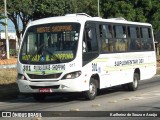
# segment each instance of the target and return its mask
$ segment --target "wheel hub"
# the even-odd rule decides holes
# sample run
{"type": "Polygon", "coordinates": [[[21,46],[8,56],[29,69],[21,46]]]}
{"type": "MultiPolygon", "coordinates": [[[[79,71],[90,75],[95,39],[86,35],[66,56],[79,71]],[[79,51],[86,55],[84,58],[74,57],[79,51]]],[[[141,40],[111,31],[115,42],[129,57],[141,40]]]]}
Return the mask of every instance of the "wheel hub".
{"type": "Polygon", "coordinates": [[[96,90],[95,85],[91,83],[89,89],[91,95],[94,95],[96,90]]]}
{"type": "Polygon", "coordinates": [[[136,79],[134,79],[134,83],[133,83],[135,88],[137,88],[138,84],[138,80],[136,79]]]}

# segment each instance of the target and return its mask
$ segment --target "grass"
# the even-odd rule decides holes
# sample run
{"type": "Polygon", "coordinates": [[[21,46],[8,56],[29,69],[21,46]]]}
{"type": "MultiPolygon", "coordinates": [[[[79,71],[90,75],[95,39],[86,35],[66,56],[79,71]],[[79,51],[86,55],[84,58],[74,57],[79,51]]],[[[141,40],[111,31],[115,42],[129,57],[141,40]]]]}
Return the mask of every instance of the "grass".
{"type": "Polygon", "coordinates": [[[0,101],[8,100],[11,99],[16,98],[19,93],[17,83],[16,85],[17,70],[15,69],[0,69],[0,101]]]}
{"type": "Polygon", "coordinates": [[[2,85],[11,84],[16,82],[17,73],[17,69],[0,69],[0,85],[2,85]]]}

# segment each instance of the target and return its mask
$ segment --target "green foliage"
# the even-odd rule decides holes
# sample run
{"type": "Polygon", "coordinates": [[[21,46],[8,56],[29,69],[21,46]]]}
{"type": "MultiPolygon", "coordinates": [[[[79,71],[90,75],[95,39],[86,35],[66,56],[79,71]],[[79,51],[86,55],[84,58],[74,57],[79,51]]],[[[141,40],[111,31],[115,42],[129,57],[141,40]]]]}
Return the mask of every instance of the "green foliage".
{"type": "Polygon", "coordinates": [[[118,0],[114,1],[110,0],[106,1],[107,0],[102,0],[101,5],[101,9],[102,7],[101,11],[104,18],[109,18],[118,17],[122,17],[128,20],[134,20],[135,15],[135,11],[132,4],[126,1],[120,1],[118,0]]]}
{"type": "MultiPolygon", "coordinates": [[[[3,25],[7,25],[2,21],[1,20],[5,18],[4,14],[4,10],[2,4],[0,4],[0,24],[3,25]]],[[[1,2],[0,1],[0,3],[1,3],[1,2]]]]}
{"type": "Polygon", "coordinates": [[[102,17],[106,18],[115,17],[124,17],[125,19],[134,21],[139,22],[147,22],[152,24],[154,29],[154,33],[158,33],[156,32],[160,31],[160,4],[159,0],[113,0],[101,0],[101,13],[102,17]]]}
{"type": "Polygon", "coordinates": [[[43,1],[39,0],[38,2],[35,10],[32,17],[33,17],[33,20],[47,17],[59,16],[72,13],[86,13],[92,16],[97,16],[97,0],[88,0],[84,1],[80,0],[47,0],[43,1]]]}
{"type": "Polygon", "coordinates": [[[77,5],[78,7],[78,13],[86,13],[90,15],[91,16],[98,16],[98,12],[97,7],[98,7],[97,2],[97,0],[85,0],[83,1],[79,0],[80,3],[80,1],[82,2],[77,5]]]}
{"type": "Polygon", "coordinates": [[[41,1],[39,0],[35,8],[35,10],[32,17],[34,20],[37,19],[43,18],[45,17],[49,17],[58,16],[70,13],[74,13],[76,9],[76,8],[74,0],[57,0],[59,1],[55,0],[49,0],[41,1]]]}
{"type": "MultiPolygon", "coordinates": [[[[5,16],[4,15],[0,13],[0,20],[6,19],[5,18],[5,16]]],[[[0,24],[4,26],[7,25],[2,21],[0,21],[0,24]]]]}
{"type": "MultiPolygon", "coordinates": [[[[17,38],[18,36],[19,43],[20,45],[20,38],[21,34],[23,34],[29,21],[32,19],[32,16],[34,12],[36,7],[35,7],[38,2],[38,0],[13,0],[15,1],[11,0],[7,0],[7,13],[10,20],[11,18],[11,20],[14,24],[16,32],[17,38]],[[19,17],[21,19],[22,23],[22,30],[20,29],[18,23],[19,25],[19,20],[17,18],[19,17]]],[[[3,5],[5,4],[3,3],[2,3],[3,5]]]]}
{"type": "Polygon", "coordinates": [[[148,18],[150,23],[153,25],[154,31],[156,34],[159,30],[160,32],[160,2],[157,0],[152,0],[153,8],[152,6],[151,14],[148,18]]]}

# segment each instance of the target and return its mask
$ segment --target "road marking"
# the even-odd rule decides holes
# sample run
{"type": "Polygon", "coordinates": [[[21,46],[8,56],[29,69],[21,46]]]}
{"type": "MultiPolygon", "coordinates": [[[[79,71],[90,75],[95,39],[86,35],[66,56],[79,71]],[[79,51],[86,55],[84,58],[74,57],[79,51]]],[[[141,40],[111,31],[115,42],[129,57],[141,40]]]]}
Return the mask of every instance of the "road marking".
{"type": "Polygon", "coordinates": [[[140,95],[145,96],[147,96],[151,94],[145,93],[140,95]]]}
{"type": "Polygon", "coordinates": [[[132,98],[125,98],[122,100],[132,100],[132,98]]]}
{"type": "Polygon", "coordinates": [[[153,94],[152,95],[160,96],[160,91],[153,91],[153,94]]]}
{"type": "Polygon", "coordinates": [[[145,99],[144,97],[137,96],[133,96],[132,99],[134,100],[145,99]]]}
{"type": "Polygon", "coordinates": [[[145,93],[138,95],[132,96],[128,98],[124,98],[123,100],[136,100],[147,99],[155,97],[160,96],[160,91],[154,91],[146,93],[145,93]]]}
{"type": "Polygon", "coordinates": [[[100,104],[93,104],[92,107],[100,107],[102,105],[100,104]]]}
{"type": "Polygon", "coordinates": [[[79,111],[78,107],[77,109],[72,108],[74,109],[70,109],[70,111],[79,111]]]}
{"type": "Polygon", "coordinates": [[[134,96],[136,97],[143,97],[145,95],[141,94],[139,95],[134,96]]]}
{"type": "Polygon", "coordinates": [[[150,98],[160,96],[160,91],[152,91],[154,92],[150,92],[142,94],[142,96],[144,96],[148,98],[150,98]]]}
{"type": "Polygon", "coordinates": [[[110,100],[112,101],[107,101],[110,103],[117,103],[117,100],[110,100]]]}

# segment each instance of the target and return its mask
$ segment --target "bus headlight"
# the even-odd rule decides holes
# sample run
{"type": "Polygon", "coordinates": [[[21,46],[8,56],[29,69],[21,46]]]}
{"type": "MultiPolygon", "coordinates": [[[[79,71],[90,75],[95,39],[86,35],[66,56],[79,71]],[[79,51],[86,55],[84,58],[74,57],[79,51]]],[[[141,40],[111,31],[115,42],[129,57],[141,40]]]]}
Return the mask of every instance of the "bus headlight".
{"type": "Polygon", "coordinates": [[[25,76],[19,73],[17,75],[17,80],[27,80],[25,76]]]}
{"type": "Polygon", "coordinates": [[[62,79],[73,79],[79,77],[81,75],[81,71],[75,71],[77,72],[72,72],[65,75],[64,76],[62,79]]]}

